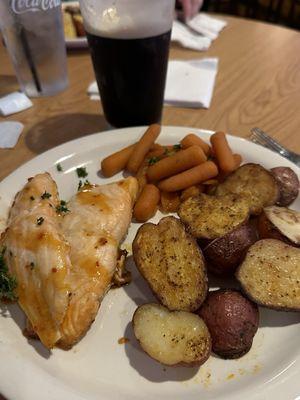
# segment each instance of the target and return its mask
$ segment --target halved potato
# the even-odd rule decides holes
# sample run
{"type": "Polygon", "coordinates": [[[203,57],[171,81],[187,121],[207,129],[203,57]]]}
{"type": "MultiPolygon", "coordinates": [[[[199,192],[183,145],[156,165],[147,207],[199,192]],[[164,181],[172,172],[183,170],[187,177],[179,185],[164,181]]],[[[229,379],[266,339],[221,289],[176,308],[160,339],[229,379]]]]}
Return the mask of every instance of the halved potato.
{"type": "Polygon", "coordinates": [[[229,275],[233,274],[245,255],[248,248],[257,241],[258,237],[254,226],[246,222],[227,234],[210,242],[203,250],[204,256],[208,264],[208,270],[218,275],[229,275]]]}
{"type": "Polygon", "coordinates": [[[136,337],[144,351],[151,357],[161,363],[166,365],[173,366],[179,364],[189,366],[202,365],[209,357],[211,350],[211,338],[209,332],[205,323],[198,315],[182,311],[175,311],[171,312],[166,308],[158,304],[150,303],[138,307],[133,316],[133,329],[136,337]]]}
{"type": "Polygon", "coordinates": [[[256,303],[266,307],[281,310],[300,311],[300,249],[288,245],[280,241],[273,239],[264,239],[257,242],[250,247],[243,262],[237,271],[236,276],[246,294],[256,303]]]}
{"type": "Polygon", "coordinates": [[[286,208],[286,207],[271,206],[264,209],[262,214],[260,215],[258,225],[259,233],[261,238],[271,238],[281,240],[291,245],[296,246],[300,246],[300,212],[286,208]]]}
{"type": "Polygon", "coordinates": [[[259,322],[259,313],[257,305],[252,302],[244,296],[239,291],[231,289],[222,289],[209,292],[207,298],[199,311],[199,315],[203,318],[210,332],[212,340],[212,350],[221,357],[227,359],[239,358],[248,352],[252,346],[253,338],[257,331],[259,322]]]}
{"type": "Polygon", "coordinates": [[[243,196],[248,202],[250,209],[250,213],[254,215],[259,215],[264,207],[270,206],[275,204],[279,197],[279,188],[272,173],[261,166],[261,165],[249,163],[250,164],[244,164],[226,178],[224,182],[219,184],[216,189],[215,196],[223,196],[229,194],[237,194],[243,196]]]}
{"type": "Polygon", "coordinates": [[[199,195],[186,200],[179,206],[178,214],[182,222],[186,225],[189,232],[195,237],[199,239],[213,239],[221,237],[225,235],[243,223],[248,220],[249,213],[249,209],[247,201],[239,196],[235,195],[231,195],[220,197],[209,196],[205,194],[199,194],[199,195]]]}
{"type": "Polygon", "coordinates": [[[161,219],[158,225],[147,223],[140,227],[133,242],[133,256],[137,267],[142,275],[146,280],[161,303],[171,310],[195,311],[203,302],[206,296],[208,288],[206,269],[203,256],[194,238],[186,232],[180,220],[171,216],[161,219]]]}
{"type": "Polygon", "coordinates": [[[295,172],[291,168],[287,167],[276,167],[271,169],[271,171],[274,176],[279,187],[280,194],[278,199],[277,204],[281,206],[286,206],[290,204],[297,198],[299,191],[299,179],[295,172]]]}

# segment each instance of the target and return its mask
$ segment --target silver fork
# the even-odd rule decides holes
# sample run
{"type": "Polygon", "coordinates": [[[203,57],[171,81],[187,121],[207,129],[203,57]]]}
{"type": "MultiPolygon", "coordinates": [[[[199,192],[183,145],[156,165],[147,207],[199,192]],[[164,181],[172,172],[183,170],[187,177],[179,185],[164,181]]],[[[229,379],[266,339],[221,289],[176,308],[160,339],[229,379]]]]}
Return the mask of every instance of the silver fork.
{"type": "Polygon", "coordinates": [[[288,159],[294,163],[298,166],[300,166],[300,155],[294,152],[287,149],[281,145],[275,140],[266,133],[259,128],[253,128],[252,127],[251,132],[250,140],[255,143],[259,144],[279,154],[288,159]]]}

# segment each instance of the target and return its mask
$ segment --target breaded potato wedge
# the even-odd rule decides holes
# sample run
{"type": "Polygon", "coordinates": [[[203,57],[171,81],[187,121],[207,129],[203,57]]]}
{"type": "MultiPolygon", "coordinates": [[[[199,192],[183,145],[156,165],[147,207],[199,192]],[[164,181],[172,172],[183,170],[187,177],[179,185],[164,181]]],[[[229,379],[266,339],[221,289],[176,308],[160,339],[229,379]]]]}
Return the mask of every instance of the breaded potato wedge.
{"type": "Polygon", "coordinates": [[[256,303],[269,308],[286,311],[300,311],[300,249],[288,245],[280,241],[273,239],[264,239],[257,242],[249,248],[246,256],[236,273],[236,277],[247,296],[256,303]]]}
{"type": "Polygon", "coordinates": [[[288,244],[298,247],[300,247],[300,212],[295,210],[290,209],[285,207],[271,206],[264,209],[262,213],[259,217],[258,223],[258,227],[260,238],[271,238],[280,240],[288,244]]]}
{"type": "Polygon", "coordinates": [[[250,164],[244,164],[226,178],[224,182],[220,183],[217,187],[215,193],[216,196],[222,196],[230,194],[237,194],[243,196],[248,202],[250,209],[250,213],[253,215],[259,215],[264,207],[270,206],[275,204],[279,198],[279,187],[273,174],[258,164],[248,163],[250,164]]]}
{"type": "Polygon", "coordinates": [[[192,366],[201,365],[208,359],[211,352],[211,339],[209,331],[205,323],[198,315],[183,311],[175,311],[171,312],[166,308],[160,305],[154,303],[150,303],[138,307],[133,316],[133,329],[136,337],[144,351],[151,357],[161,363],[170,366],[182,365],[185,366],[192,366]]]}
{"type": "Polygon", "coordinates": [[[194,311],[198,309],[205,299],[208,289],[206,269],[203,256],[195,240],[185,229],[179,219],[171,216],[161,219],[158,225],[147,223],[140,227],[133,242],[133,256],[137,267],[161,303],[171,310],[194,311]]]}
{"type": "Polygon", "coordinates": [[[203,194],[198,194],[200,195],[188,199],[181,204],[178,211],[178,214],[182,222],[186,225],[189,232],[195,237],[199,239],[215,239],[225,235],[247,221],[249,216],[249,208],[246,200],[236,195],[230,195],[222,197],[216,197],[203,194]]]}

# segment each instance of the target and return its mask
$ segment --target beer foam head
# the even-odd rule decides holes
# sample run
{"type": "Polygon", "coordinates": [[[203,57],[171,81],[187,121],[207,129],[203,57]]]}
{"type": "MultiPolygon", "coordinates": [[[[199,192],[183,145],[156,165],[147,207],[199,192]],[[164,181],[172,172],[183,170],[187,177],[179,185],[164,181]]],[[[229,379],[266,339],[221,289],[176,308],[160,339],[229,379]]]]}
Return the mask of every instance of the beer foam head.
{"type": "Polygon", "coordinates": [[[167,32],[171,29],[174,13],[175,0],[84,0],[80,0],[80,5],[86,31],[89,33],[104,37],[129,39],[130,38],[142,38],[154,36],[167,32]]]}

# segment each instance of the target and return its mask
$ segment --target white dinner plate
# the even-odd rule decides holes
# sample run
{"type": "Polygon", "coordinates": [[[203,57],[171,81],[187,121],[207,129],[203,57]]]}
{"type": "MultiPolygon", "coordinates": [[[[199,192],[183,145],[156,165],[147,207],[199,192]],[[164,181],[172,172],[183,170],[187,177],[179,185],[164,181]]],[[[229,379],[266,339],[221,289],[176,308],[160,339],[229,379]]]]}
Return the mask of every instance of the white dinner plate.
{"type": "MultiPolygon", "coordinates": [[[[0,392],[11,400],[180,400],[235,399],[252,400],[264,399],[273,400],[300,399],[299,373],[300,369],[300,314],[279,312],[260,308],[260,325],[250,352],[238,360],[223,360],[213,355],[200,369],[179,367],[174,368],[162,366],[142,352],[133,335],[131,324],[131,319],[137,305],[154,300],[150,290],[136,270],[131,256],[128,261],[129,268],[133,273],[133,281],[126,287],[111,290],[104,299],[95,322],[84,338],[70,351],[55,349],[50,353],[37,341],[28,341],[22,334],[25,318],[17,306],[1,306],[0,325],[0,392]],[[119,345],[118,340],[125,337],[130,341],[119,345]]],[[[29,177],[43,171],[49,171],[57,183],[62,199],[67,199],[77,191],[78,181],[75,171],[76,167],[86,166],[89,181],[100,184],[116,180],[123,175],[104,180],[99,173],[99,163],[102,158],[136,141],[144,131],[144,127],[137,127],[105,132],[81,138],[62,145],[36,157],[18,169],[0,183],[0,203],[1,217],[4,218],[16,192],[21,189],[29,177]],[[55,165],[61,163],[64,172],[58,172],[55,165]]],[[[291,167],[300,175],[300,170],[294,164],[272,152],[240,138],[228,136],[232,149],[243,156],[244,161],[259,163],[268,168],[282,165],[291,167]]],[[[182,127],[164,127],[159,139],[161,144],[176,144],[186,133],[195,132],[207,140],[212,132],[182,127]]],[[[139,224],[132,223],[123,246],[129,249],[139,224]]],[[[300,199],[291,206],[300,210],[300,199]]],[[[153,221],[158,221],[162,215],[157,215],[153,221]]]]}

